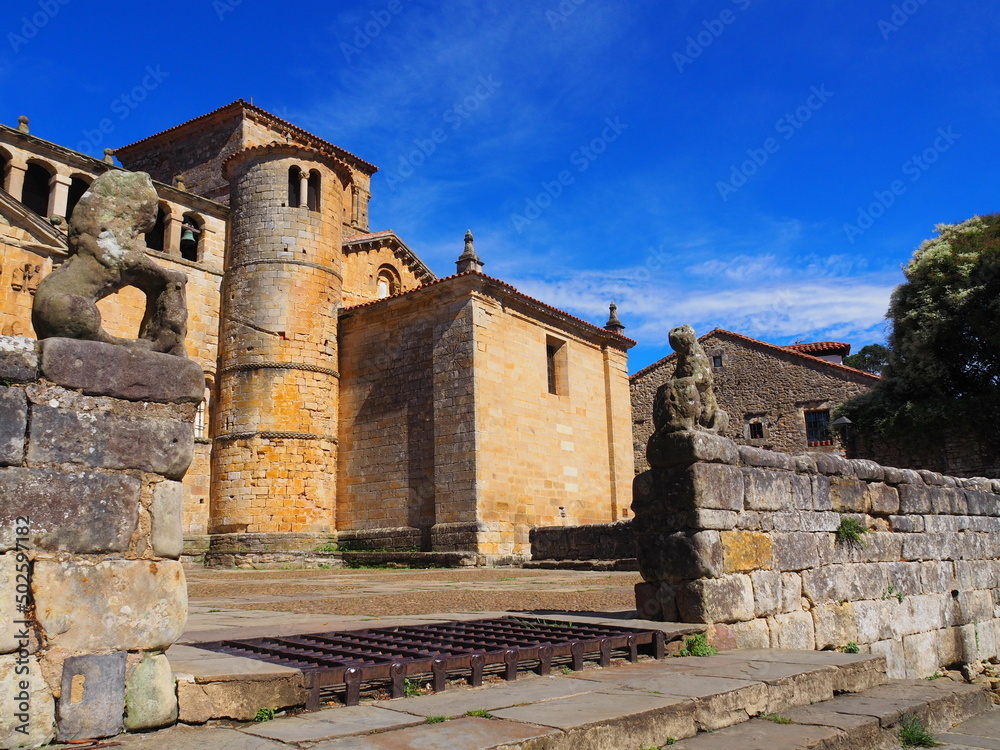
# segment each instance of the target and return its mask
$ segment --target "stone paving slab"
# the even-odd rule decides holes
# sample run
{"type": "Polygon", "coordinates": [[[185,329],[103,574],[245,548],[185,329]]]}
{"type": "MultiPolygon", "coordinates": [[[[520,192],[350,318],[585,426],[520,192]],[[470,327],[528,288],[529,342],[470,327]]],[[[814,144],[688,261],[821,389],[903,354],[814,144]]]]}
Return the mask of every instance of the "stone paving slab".
{"type": "Polygon", "coordinates": [[[601,690],[604,686],[584,679],[577,679],[582,673],[575,673],[571,676],[530,677],[510,683],[465,689],[450,690],[430,695],[375,702],[376,706],[419,716],[463,716],[467,711],[484,709],[490,711],[514,706],[524,703],[533,703],[601,690]]]}
{"type": "MultiPolygon", "coordinates": [[[[121,735],[103,742],[118,744],[118,750],[289,750],[289,745],[262,738],[250,736],[239,730],[211,727],[178,725],[171,728],[146,734],[121,735]]],[[[68,750],[81,747],[78,745],[52,745],[51,750],[68,750]]]]}
{"type": "Polygon", "coordinates": [[[342,707],[304,714],[259,724],[241,730],[250,735],[273,739],[290,744],[319,741],[400,728],[422,723],[423,719],[413,715],[385,709],[370,705],[342,707]]]}
{"type": "Polygon", "coordinates": [[[1000,750],[1000,709],[993,708],[953,727],[946,732],[935,735],[936,739],[944,743],[952,743],[948,746],[975,748],[983,750],[1000,750]]]}
{"type": "Polygon", "coordinates": [[[750,661],[743,664],[735,664],[717,667],[709,665],[691,670],[690,674],[720,677],[765,683],[768,687],[767,712],[772,713],[785,708],[829,700],[833,698],[834,682],[838,671],[836,667],[804,664],[790,664],[768,661],[750,661]]]}
{"type": "Polygon", "coordinates": [[[242,657],[233,656],[182,645],[175,644],[168,649],[167,656],[172,669],[175,675],[189,675],[197,682],[245,681],[273,679],[275,675],[299,674],[301,670],[242,657]]]}
{"type": "Polygon", "coordinates": [[[309,750],[499,750],[524,747],[525,741],[559,735],[556,730],[526,724],[469,717],[435,724],[423,724],[401,732],[394,732],[342,739],[313,745],[309,750]]]}
{"type": "Polygon", "coordinates": [[[779,724],[765,720],[755,720],[712,733],[703,733],[689,739],[680,740],[673,745],[674,750],[797,750],[809,748],[820,748],[824,750],[852,746],[842,744],[850,738],[836,727],[790,724],[779,724]]]}
{"type": "Polygon", "coordinates": [[[659,747],[671,738],[693,736],[697,730],[695,719],[696,709],[693,701],[685,698],[652,694],[640,691],[608,690],[597,693],[589,693],[493,712],[493,716],[500,719],[535,724],[562,730],[562,734],[548,739],[545,750],[606,750],[613,748],[659,747]]]}

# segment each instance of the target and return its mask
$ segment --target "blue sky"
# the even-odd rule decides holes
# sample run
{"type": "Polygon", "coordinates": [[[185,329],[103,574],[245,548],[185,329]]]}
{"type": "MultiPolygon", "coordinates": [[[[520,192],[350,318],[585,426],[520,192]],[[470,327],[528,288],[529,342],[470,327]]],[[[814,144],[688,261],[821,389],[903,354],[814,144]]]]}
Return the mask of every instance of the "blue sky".
{"type": "Polygon", "coordinates": [[[701,333],[718,326],[777,343],[833,338],[859,346],[882,340],[889,293],[903,279],[900,268],[937,224],[998,211],[1000,7],[994,2],[843,0],[640,0],[366,1],[277,3],[270,0],[177,0],[167,5],[79,0],[8,0],[0,29],[0,120],[14,126],[18,115],[29,115],[34,135],[99,155],[105,146],[121,146],[243,97],[381,166],[373,182],[372,229],[394,228],[440,276],[452,273],[469,227],[488,272],[545,301],[602,326],[612,299],[638,346],[631,353],[632,372],[666,354],[668,328],[689,322],[701,333]],[[107,117],[111,133],[95,129],[107,117]]]}

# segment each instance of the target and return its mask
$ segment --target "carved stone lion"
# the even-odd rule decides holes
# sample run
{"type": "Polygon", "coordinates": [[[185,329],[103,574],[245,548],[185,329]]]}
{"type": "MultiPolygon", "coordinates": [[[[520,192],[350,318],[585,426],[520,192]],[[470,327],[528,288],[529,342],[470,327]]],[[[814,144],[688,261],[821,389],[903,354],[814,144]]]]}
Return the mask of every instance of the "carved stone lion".
{"type": "Polygon", "coordinates": [[[187,316],[185,288],[186,274],[160,267],[146,254],[142,234],[154,227],[158,204],[157,195],[148,174],[117,171],[106,172],[96,179],[77,204],[69,221],[68,240],[68,259],[41,282],[34,296],[32,322],[38,338],[61,337],[96,341],[140,348],[184,357],[187,316]],[[101,313],[95,303],[127,286],[135,286],[146,295],[146,308],[137,339],[124,339],[111,336],[102,327],[101,313]]]}
{"type": "Polygon", "coordinates": [[[656,433],[664,433],[699,430],[715,433],[723,432],[728,424],[728,414],[719,408],[714,392],[714,378],[709,360],[697,339],[692,326],[685,325],[671,330],[669,334],[670,344],[677,354],[677,364],[673,377],[658,388],[654,403],[653,418],[656,433]]]}

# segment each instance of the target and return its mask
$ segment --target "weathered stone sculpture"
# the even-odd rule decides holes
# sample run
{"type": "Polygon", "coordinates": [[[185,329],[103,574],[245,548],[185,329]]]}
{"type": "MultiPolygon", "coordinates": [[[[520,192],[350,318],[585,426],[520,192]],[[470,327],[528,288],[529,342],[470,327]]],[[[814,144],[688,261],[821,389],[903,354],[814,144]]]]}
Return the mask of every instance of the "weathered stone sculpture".
{"type": "Polygon", "coordinates": [[[98,177],[79,201],[69,221],[68,260],[42,281],[34,297],[32,322],[39,339],[58,337],[88,340],[134,347],[186,357],[184,345],[187,318],[185,293],[186,277],[183,273],[162,268],[152,261],[146,253],[141,235],[154,227],[159,199],[146,173],[111,171],[98,177]],[[127,286],[138,287],[146,296],[146,310],[136,340],[113,337],[103,329],[97,302],[127,286]]]}
{"type": "Polygon", "coordinates": [[[683,463],[691,457],[690,452],[695,443],[712,444],[714,435],[723,432],[728,425],[728,414],[719,408],[714,392],[714,381],[710,363],[691,326],[683,325],[670,331],[669,340],[677,355],[677,364],[673,376],[658,389],[654,402],[653,418],[655,430],[647,445],[647,458],[651,466],[670,466],[683,463]],[[696,433],[704,433],[700,439],[696,433]]]}
{"type": "Polygon", "coordinates": [[[712,432],[721,432],[728,424],[728,414],[719,409],[714,392],[714,379],[708,358],[698,341],[692,326],[685,325],[670,330],[669,342],[677,354],[677,364],[673,376],[659,388],[655,397],[653,418],[656,432],[674,432],[688,430],[706,430],[712,432]]]}

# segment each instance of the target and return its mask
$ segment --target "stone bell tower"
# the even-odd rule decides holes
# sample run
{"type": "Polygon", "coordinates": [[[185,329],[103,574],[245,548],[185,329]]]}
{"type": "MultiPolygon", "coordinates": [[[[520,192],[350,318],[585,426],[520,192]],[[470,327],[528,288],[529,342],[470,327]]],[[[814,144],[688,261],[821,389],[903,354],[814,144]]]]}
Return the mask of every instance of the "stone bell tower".
{"type": "Polygon", "coordinates": [[[230,552],[311,550],[334,534],[339,380],[337,369],[337,315],[342,291],[342,197],[351,180],[349,168],[332,155],[291,144],[272,144],[243,150],[229,157],[223,167],[230,184],[232,216],[231,243],[222,284],[218,370],[218,396],[213,433],[210,533],[213,541],[207,562],[226,562],[230,552]]]}

